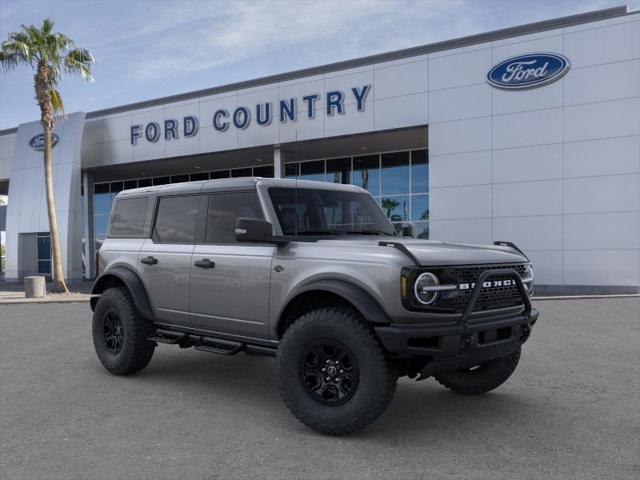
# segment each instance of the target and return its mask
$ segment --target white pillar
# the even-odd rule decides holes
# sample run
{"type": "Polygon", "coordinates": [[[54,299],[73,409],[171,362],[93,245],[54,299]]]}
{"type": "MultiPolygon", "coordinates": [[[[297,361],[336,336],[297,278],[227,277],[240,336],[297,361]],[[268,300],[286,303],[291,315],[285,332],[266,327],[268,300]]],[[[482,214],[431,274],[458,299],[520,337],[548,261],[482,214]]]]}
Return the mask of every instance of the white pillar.
{"type": "Polygon", "coordinates": [[[285,164],[284,157],[283,153],[278,146],[274,148],[274,178],[285,178],[285,164]]]}
{"type": "Polygon", "coordinates": [[[83,250],[85,261],[84,279],[92,279],[95,274],[94,269],[95,245],[93,219],[93,175],[85,171],[82,178],[84,194],[83,199],[84,215],[83,221],[84,243],[83,250]]]}

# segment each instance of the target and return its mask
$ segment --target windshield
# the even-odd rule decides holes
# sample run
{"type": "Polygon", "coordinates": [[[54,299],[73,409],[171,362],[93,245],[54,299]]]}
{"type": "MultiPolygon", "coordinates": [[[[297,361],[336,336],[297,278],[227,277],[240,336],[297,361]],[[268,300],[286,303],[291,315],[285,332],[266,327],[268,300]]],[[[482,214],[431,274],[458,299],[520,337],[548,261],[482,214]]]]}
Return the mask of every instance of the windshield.
{"type": "Polygon", "coordinates": [[[314,189],[308,188],[278,188],[269,188],[269,194],[275,210],[284,235],[345,235],[352,234],[375,235],[394,235],[395,231],[375,201],[369,194],[351,191],[314,189]]]}

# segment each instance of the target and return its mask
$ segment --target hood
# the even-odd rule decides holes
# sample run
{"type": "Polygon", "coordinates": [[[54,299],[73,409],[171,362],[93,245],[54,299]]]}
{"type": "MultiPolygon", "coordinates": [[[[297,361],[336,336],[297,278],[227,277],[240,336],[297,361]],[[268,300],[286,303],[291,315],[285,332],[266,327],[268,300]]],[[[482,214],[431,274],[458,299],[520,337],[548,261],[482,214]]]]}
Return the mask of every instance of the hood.
{"type": "Polygon", "coordinates": [[[528,262],[527,258],[513,248],[505,246],[449,243],[431,240],[421,240],[398,237],[374,237],[328,240],[324,240],[320,242],[342,243],[354,246],[388,248],[393,247],[377,247],[380,241],[394,242],[404,245],[419,261],[422,266],[451,265],[494,264],[503,264],[528,262]]]}

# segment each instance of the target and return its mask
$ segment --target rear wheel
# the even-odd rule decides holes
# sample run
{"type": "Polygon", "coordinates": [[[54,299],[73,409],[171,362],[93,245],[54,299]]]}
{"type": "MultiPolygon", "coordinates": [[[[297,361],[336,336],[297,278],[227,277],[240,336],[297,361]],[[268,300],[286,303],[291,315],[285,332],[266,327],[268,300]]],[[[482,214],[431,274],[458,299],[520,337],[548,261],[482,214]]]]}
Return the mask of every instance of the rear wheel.
{"type": "Polygon", "coordinates": [[[397,372],[394,366],[386,357],[378,342],[359,314],[346,308],[332,307],[313,311],[301,316],[285,333],[277,353],[277,373],[282,395],[287,406],[302,423],[318,432],[333,435],[347,434],[363,428],[373,422],[386,410],[394,395],[397,381],[397,372]]]}
{"type": "Polygon", "coordinates": [[[139,315],[132,298],[126,288],[108,288],[100,297],[94,310],[92,330],[94,347],[100,361],[109,372],[118,375],[125,375],[137,372],[145,368],[152,358],[156,343],[147,339],[151,331],[151,325],[139,315]]]}
{"type": "Polygon", "coordinates": [[[519,348],[511,354],[471,368],[442,372],[434,375],[434,378],[441,384],[447,388],[457,393],[467,395],[472,395],[485,393],[498,387],[504,383],[514,372],[518,364],[522,350],[519,348]]]}

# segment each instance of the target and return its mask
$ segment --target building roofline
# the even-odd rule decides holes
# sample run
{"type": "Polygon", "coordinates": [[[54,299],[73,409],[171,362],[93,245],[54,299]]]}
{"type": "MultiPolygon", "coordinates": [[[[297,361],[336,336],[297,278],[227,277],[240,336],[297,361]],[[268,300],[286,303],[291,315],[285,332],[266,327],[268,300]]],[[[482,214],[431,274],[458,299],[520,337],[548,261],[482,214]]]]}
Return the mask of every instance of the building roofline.
{"type": "MultiPolygon", "coordinates": [[[[458,48],[560,28],[594,22],[633,14],[638,12],[629,12],[626,5],[624,5],[552,19],[535,22],[478,34],[471,35],[424,45],[347,60],[239,82],[137,102],[90,112],[85,115],[88,119],[176,102],[237,90],[290,80],[367,65],[401,59],[458,48]]],[[[13,133],[17,132],[17,127],[4,130],[0,130],[0,135],[13,133]]]]}

